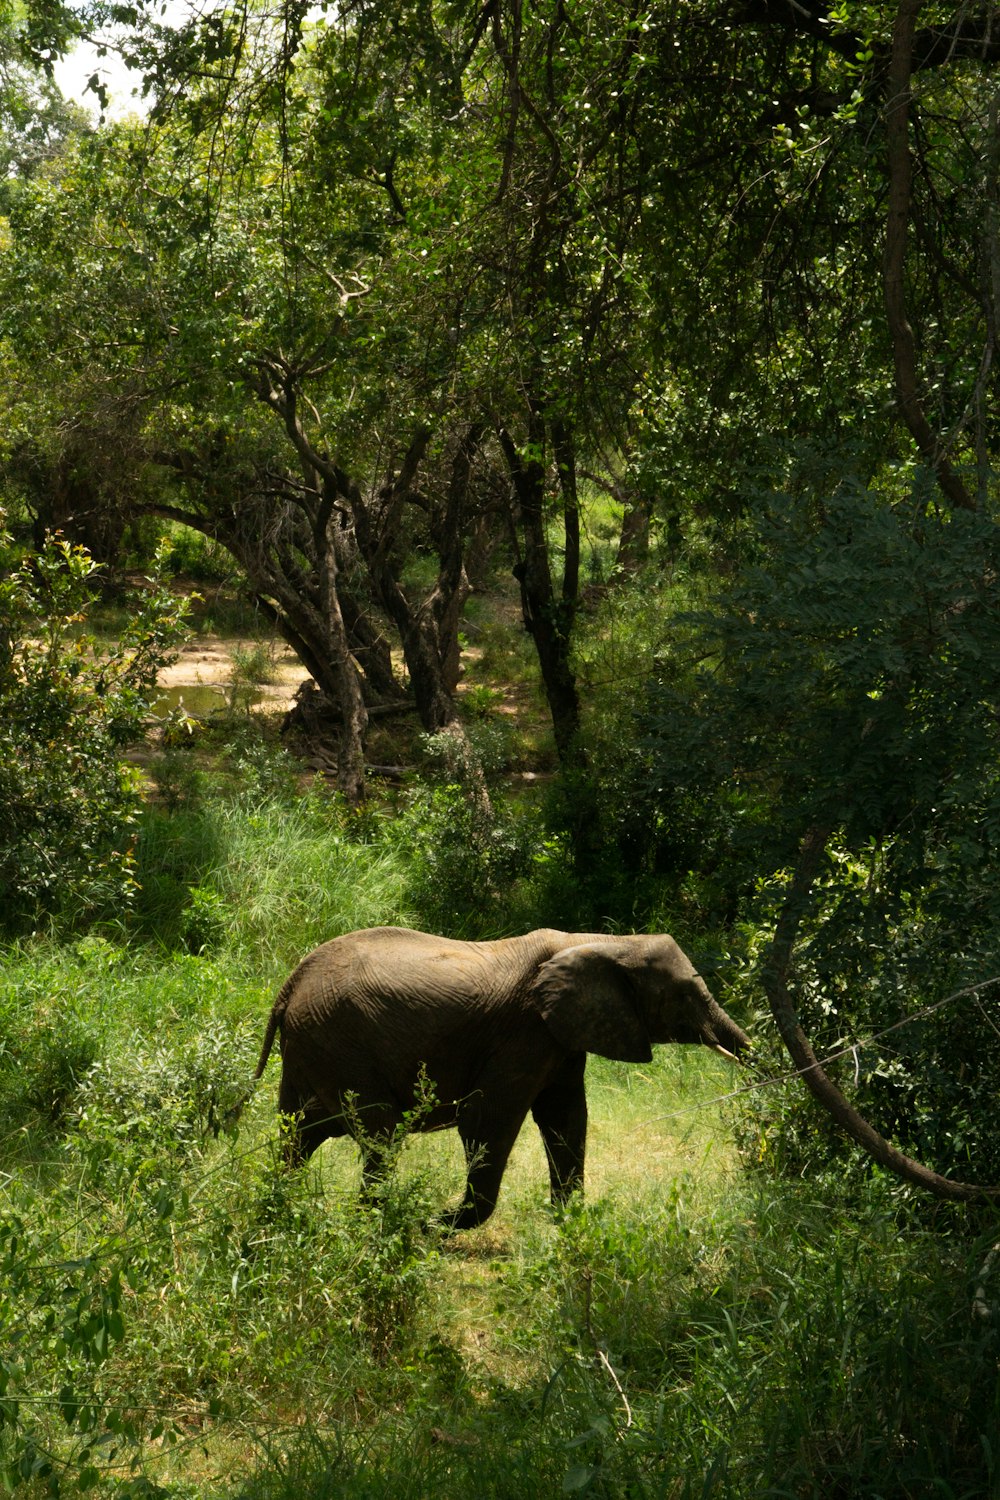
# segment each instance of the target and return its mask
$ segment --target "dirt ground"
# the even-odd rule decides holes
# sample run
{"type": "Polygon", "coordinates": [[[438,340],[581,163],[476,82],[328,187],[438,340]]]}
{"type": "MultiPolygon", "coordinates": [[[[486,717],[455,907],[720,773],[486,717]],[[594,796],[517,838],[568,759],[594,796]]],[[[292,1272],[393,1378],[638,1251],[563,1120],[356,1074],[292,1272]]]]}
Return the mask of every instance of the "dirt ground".
{"type": "MultiPolygon", "coordinates": [[[[176,661],[158,674],[160,688],[173,699],[183,698],[186,707],[193,712],[200,689],[215,689],[222,702],[239,672],[239,651],[254,652],[259,651],[259,642],[205,635],[189,642],[182,648],[176,661]]],[[[284,643],[276,641],[268,649],[267,681],[252,683],[255,706],[272,711],[284,711],[291,707],[297,688],[309,675],[292,651],[284,643]]]]}

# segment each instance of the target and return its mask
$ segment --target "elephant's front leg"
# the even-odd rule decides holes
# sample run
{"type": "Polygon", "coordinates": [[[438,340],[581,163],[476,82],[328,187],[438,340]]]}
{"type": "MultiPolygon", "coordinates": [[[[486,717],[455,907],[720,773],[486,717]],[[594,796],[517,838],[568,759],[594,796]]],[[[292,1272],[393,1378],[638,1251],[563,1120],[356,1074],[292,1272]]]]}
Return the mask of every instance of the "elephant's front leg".
{"type": "Polygon", "coordinates": [[[573,1191],[582,1189],[583,1185],[587,1124],[587,1107],[584,1082],[586,1052],[569,1056],[549,1084],[537,1096],[532,1106],[532,1114],[542,1136],[549,1168],[552,1203],[557,1204],[565,1202],[573,1191]]]}

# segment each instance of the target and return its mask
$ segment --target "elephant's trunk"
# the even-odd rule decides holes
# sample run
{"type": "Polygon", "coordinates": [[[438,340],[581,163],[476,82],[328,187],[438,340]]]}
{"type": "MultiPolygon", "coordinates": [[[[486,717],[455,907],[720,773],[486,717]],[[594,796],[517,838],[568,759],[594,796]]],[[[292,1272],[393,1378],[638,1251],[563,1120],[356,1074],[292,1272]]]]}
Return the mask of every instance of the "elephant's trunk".
{"type": "Polygon", "coordinates": [[[732,1061],[741,1062],[741,1054],[751,1048],[750,1039],[742,1030],[722,1009],[713,999],[708,1020],[703,1029],[703,1041],[710,1049],[732,1061]]]}

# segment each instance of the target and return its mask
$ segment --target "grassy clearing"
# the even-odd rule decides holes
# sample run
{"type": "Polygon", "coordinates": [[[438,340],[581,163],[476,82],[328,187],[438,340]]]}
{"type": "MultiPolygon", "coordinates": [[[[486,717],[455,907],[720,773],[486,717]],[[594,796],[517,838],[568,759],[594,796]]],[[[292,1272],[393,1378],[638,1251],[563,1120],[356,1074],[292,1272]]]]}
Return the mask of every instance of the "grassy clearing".
{"type": "Polygon", "coordinates": [[[302,1174],[280,1170],[275,1060],[234,1135],[216,1131],[251,1073],[274,986],[297,956],[322,937],[376,920],[404,920],[421,898],[419,866],[403,835],[354,826],[316,799],[269,799],[257,784],[242,797],[151,814],[139,863],[160,904],[139,913],[152,944],[121,925],[62,948],[39,942],[6,951],[0,973],[0,1454],[8,1483],[30,1498],[51,1493],[265,1500],[335,1497],[749,1496],[998,1495],[1000,1279],[988,1259],[997,1226],[923,1222],[882,1183],[850,1202],[833,1189],[747,1178],[734,1151],[723,1094],[734,1079],[725,1062],[694,1050],[661,1049],[649,1068],[591,1060],[588,1198],[557,1219],[547,1209],[542,1148],[530,1124],[518,1143],[495,1218],[476,1232],[446,1239],[427,1224],[460,1190],[462,1166],[454,1133],[412,1139],[378,1209],[357,1204],[358,1160],[349,1142],[329,1142],[302,1174]]]}

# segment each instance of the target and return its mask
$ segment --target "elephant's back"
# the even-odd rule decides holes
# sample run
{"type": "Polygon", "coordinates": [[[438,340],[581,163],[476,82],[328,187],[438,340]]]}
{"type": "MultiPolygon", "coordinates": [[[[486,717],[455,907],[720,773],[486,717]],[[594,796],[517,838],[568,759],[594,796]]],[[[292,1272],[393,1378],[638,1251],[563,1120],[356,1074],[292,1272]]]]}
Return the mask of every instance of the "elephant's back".
{"type": "Polygon", "coordinates": [[[374,999],[384,998],[390,1006],[405,1005],[410,1012],[427,1011],[437,1014],[484,1001],[499,981],[497,944],[464,941],[404,928],[376,928],[350,935],[357,941],[345,945],[337,957],[348,959],[348,975],[362,993],[374,999]]]}
{"type": "Polygon", "coordinates": [[[503,1001],[497,1002],[494,983],[483,965],[482,945],[459,942],[396,928],[378,928],[352,933],[326,943],[305,957],[296,973],[282,1023],[283,1055],[309,1070],[313,1082],[342,1077],[364,1097],[388,1097],[408,1109],[419,1064],[424,1064],[442,1099],[461,1098],[471,1090],[494,1023],[502,1028],[503,1001]]]}
{"type": "Polygon", "coordinates": [[[426,1024],[442,1025],[458,1019],[462,1013],[511,992],[519,972],[531,966],[540,934],[491,942],[476,942],[452,939],[405,928],[384,926],[355,931],[328,941],[306,956],[290,979],[285,1024],[292,1023],[295,1012],[362,1007],[370,1016],[381,1010],[390,1025],[400,1012],[413,1021],[420,1015],[426,1024]]]}

